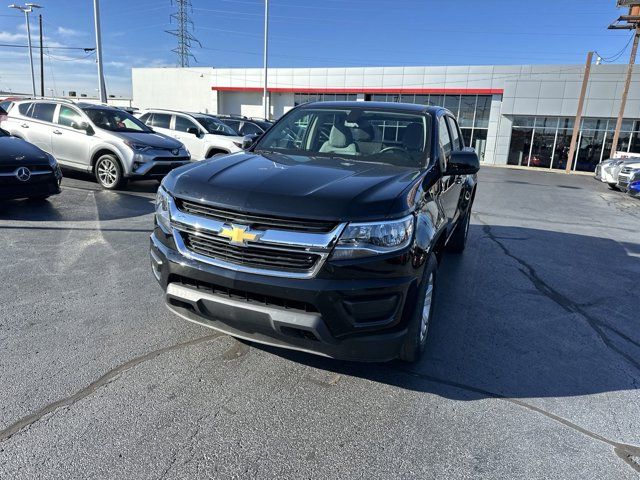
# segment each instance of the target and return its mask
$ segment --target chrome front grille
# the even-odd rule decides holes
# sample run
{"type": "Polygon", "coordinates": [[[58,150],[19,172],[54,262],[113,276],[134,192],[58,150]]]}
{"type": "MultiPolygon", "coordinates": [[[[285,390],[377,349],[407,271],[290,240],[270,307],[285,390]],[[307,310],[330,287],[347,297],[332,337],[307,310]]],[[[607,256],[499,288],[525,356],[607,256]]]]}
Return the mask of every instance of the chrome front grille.
{"type": "Polygon", "coordinates": [[[272,247],[263,247],[255,245],[239,246],[231,244],[228,240],[212,235],[204,235],[190,229],[191,232],[181,231],[186,248],[197,254],[239,265],[243,265],[255,268],[264,268],[295,272],[305,272],[311,270],[320,259],[320,255],[302,251],[295,251],[272,247]]]}
{"type": "Polygon", "coordinates": [[[320,232],[324,233],[329,232],[335,228],[337,223],[333,222],[314,220],[305,220],[257,214],[251,214],[225,209],[181,199],[176,199],[176,204],[179,210],[186,213],[219,221],[228,224],[236,224],[249,225],[254,229],[260,230],[275,229],[290,231],[313,232],[320,232]]]}
{"type": "Polygon", "coordinates": [[[232,212],[228,210],[179,199],[172,199],[169,203],[172,232],[177,249],[181,254],[190,259],[220,267],[248,273],[293,278],[313,278],[322,266],[345,226],[344,223],[337,224],[330,222],[310,221],[248,213],[232,212]],[[236,238],[234,234],[238,230],[242,231],[241,239],[236,238]]]}

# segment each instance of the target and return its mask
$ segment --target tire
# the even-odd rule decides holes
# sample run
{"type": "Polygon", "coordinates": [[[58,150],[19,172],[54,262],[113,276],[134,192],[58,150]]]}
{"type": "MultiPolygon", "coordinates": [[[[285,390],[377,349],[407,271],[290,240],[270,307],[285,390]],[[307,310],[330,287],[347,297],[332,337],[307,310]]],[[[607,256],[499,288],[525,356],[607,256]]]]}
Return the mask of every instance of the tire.
{"type": "Polygon", "coordinates": [[[618,187],[617,188],[617,184],[613,183],[608,183],[609,188],[612,190],[616,191],[620,191],[618,187]]]}
{"type": "Polygon", "coordinates": [[[124,184],[124,180],[122,168],[119,161],[115,155],[111,154],[105,154],[97,159],[94,169],[96,179],[98,182],[104,189],[113,190],[118,188],[124,184]]]}
{"type": "Polygon", "coordinates": [[[469,205],[466,212],[462,218],[460,218],[456,226],[452,235],[447,243],[446,248],[447,252],[458,254],[462,253],[465,250],[470,220],[471,205],[469,205]]]}
{"type": "Polygon", "coordinates": [[[436,282],[437,260],[432,253],[426,263],[422,281],[419,287],[414,307],[411,316],[407,333],[399,356],[400,360],[407,362],[415,362],[420,359],[424,352],[431,322],[433,315],[436,282]]]}
{"type": "Polygon", "coordinates": [[[42,195],[40,196],[36,196],[28,197],[27,201],[34,203],[40,203],[46,201],[49,197],[51,195],[42,195]]]}
{"type": "Polygon", "coordinates": [[[217,157],[228,154],[228,152],[226,152],[218,150],[213,150],[208,152],[205,158],[208,159],[214,158],[217,157]]]}

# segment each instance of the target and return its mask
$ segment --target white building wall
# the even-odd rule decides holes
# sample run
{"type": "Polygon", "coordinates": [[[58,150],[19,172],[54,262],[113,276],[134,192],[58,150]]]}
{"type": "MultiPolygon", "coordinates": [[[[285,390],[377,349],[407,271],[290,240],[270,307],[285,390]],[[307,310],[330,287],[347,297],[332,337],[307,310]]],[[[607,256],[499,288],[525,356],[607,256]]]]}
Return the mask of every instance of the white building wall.
{"type": "Polygon", "coordinates": [[[211,74],[213,68],[133,68],[132,73],[132,84],[133,98],[135,106],[142,109],[147,108],[164,108],[209,113],[217,113],[217,92],[211,89],[212,85],[211,74]]]}
{"type": "MultiPolygon", "coordinates": [[[[294,105],[294,91],[333,90],[358,94],[358,99],[363,100],[365,92],[411,89],[459,90],[466,89],[503,89],[503,94],[493,96],[484,162],[506,165],[510,140],[513,116],[575,116],[584,69],[584,65],[503,65],[494,66],[320,68],[275,68],[269,70],[270,110],[272,118],[278,118],[294,105]]],[[[133,69],[133,102],[136,107],[160,107],[220,113],[232,113],[250,116],[263,116],[262,99],[262,69],[164,68],[133,69]]],[[[623,86],[626,67],[622,65],[593,65],[583,116],[616,118],[623,86]]],[[[625,117],[640,119],[640,65],[632,82],[625,117]]]]}

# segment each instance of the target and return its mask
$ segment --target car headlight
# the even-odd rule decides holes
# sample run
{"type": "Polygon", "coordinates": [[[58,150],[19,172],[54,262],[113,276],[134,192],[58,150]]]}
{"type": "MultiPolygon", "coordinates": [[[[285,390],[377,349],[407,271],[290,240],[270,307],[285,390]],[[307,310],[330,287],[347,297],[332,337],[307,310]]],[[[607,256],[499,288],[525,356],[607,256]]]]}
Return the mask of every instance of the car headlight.
{"type": "Polygon", "coordinates": [[[171,231],[171,219],[169,207],[170,206],[171,198],[165,189],[161,185],[156,193],[155,212],[156,222],[165,233],[169,234],[171,231]]]}
{"type": "Polygon", "coordinates": [[[351,259],[378,255],[393,252],[404,248],[409,245],[412,239],[414,224],[414,217],[410,215],[400,219],[391,221],[364,223],[349,223],[340,237],[331,257],[336,260],[345,259],[351,259]]]}
{"type": "Polygon", "coordinates": [[[56,159],[53,155],[47,153],[46,155],[50,166],[55,169],[58,163],[56,159]]]}
{"type": "Polygon", "coordinates": [[[147,145],[134,142],[128,140],[124,140],[124,143],[132,149],[137,152],[143,152],[148,150],[153,147],[147,145]]]}

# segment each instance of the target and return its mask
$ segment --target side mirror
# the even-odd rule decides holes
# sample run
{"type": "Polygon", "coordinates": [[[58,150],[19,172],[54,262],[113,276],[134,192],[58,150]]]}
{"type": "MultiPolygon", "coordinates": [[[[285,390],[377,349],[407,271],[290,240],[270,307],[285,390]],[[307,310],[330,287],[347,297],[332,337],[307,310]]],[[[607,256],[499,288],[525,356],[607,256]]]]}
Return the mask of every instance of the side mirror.
{"type": "Polygon", "coordinates": [[[474,149],[468,147],[461,151],[453,151],[448,162],[447,170],[443,173],[446,175],[465,175],[474,174],[478,172],[480,168],[480,164],[478,156],[474,149]]]}
{"type": "Polygon", "coordinates": [[[245,150],[251,147],[256,141],[259,136],[255,134],[251,134],[253,135],[246,135],[243,137],[242,144],[242,149],[245,150]]]}
{"type": "Polygon", "coordinates": [[[71,122],[71,127],[74,129],[84,131],[88,133],[91,127],[88,123],[83,121],[79,123],[75,122],[71,122]]]}
{"type": "Polygon", "coordinates": [[[187,133],[189,133],[193,135],[198,136],[200,135],[200,132],[198,128],[194,127],[188,127],[187,129],[187,133]]]}

